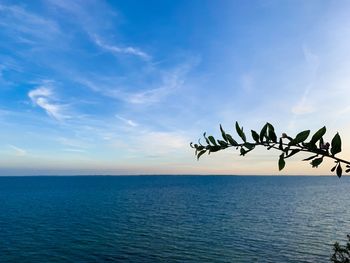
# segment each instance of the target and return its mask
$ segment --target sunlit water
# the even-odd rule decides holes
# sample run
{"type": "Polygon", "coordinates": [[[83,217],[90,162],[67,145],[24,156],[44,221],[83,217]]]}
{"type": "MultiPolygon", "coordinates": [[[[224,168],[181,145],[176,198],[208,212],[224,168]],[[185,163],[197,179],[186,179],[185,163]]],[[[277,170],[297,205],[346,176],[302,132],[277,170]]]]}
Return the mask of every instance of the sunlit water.
{"type": "Polygon", "coordinates": [[[116,177],[95,177],[0,177],[0,262],[215,262],[328,262],[334,241],[343,241],[350,230],[350,178],[324,177],[294,177],[276,176],[272,177],[176,176],[116,177]]]}

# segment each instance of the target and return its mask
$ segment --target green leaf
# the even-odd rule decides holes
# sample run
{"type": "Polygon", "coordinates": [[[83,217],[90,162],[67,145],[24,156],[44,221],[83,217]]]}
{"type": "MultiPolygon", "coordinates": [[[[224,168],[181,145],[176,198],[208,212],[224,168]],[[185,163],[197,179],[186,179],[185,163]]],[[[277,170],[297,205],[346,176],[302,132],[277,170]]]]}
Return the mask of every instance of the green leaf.
{"type": "Polygon", "coordinates": [[[222,136],[223,139],[227,142],[228,141],[226,135],[226,134],[221,125],[220,123],[220,129],[222,136]]]}
{"type": "Polygon", "coordinates": [[[238,146],[238,143],[234,140],[230,134],[226,134],[226,136],[228,140],[229,143],[233,146],[238,146]]]}
{"type": "Polygon", "coordinates": [[[274,142],[276,143],[277,141],[277,137],[275,133],[274,128],[270,123],[267,123],[268,129],[268,135],[269,139],[270,139],[274,142]]]}
{"type": "Polygon", "coordinates": [[[247,148],[249,150],[253,150],[255,146],[254,144],[250,143],[244,143],[243,146],[247,148]]]}
{"type": "Polygon", "coordinates": [[[261,130],[260,135],[260,141],[263,142],[265,136],[266,138],[267,135],[267,130],[268,124],[266,123],[261,130]]]}
{"type": "Polygon", "coordinates": [[[285,167],[285,163],[284,156],[282,153],[279,158],[278,167],[279,165],[279,171],[280,171],[285,167]]]}
{"type": "Polygon", "coordinates": [[[313,160],[312,161],[311,163],[312,167],[316,167],[316,168],[322,163],[323,159],[323,157],[318,158],[313,160]]]}
{"type": "Polygon", "coordinates": [[[286,158],[288,158],[294,155],[299,152],[301,151],[298,149],[293,149],[290,154],[285,157],[286,158]]]}
{"type": "Polygon", "coordinates": [[[208,136],[209,141],[214,145],[216,146],[217,144],[214,137],[212,136],[208,136]]]}
{"type": "Polygon", "coordinates": [[[331,151],[332,155],[334,155],[340,152],[341,152],[341,139],[339,135],[339,133],[337,133],[332,140],[331,145],[331,151]]]}
{"type": "Polygon", "coordinates": [[[302,145],[308,149],[308,150],[312,152],[313,151],[317,150],[317,146],[315,144],[311,143],[304,143],[303,141],[302,145]]]}
{"type": "Polygon", "coordinates": [[[306,130],[304,131],[303,131],[298,134],[297,135],[289,144],[291,145],[295,145],[305,141],[308,137],[310,133],[310,130],[306,130]]]}
{"type": "Polygon", "coordinates": [[[324,140],[322,136],[319,141],[319,148],[322,148],[322,145],[324,145],[324,140]]]}
{"type": "Polygon", "coordinates": [[[217,146],[210,146],[209,149],[209,153],[213,152],[217,152],[217,151],[221,150],[221,147],[216,145],[217,146]]]}
{"type": "Polygon", "coordinates": [[[226,148],[228,145],[228,143],[224,141],[220,140],[216,141],[220,144],[219,145],[226,148]]]}
{"type": "Polygon", "coordinates": [[[237,133],[241,138],[245,143],[246,141],[246,137],[243,131],[243,128],[240,128],[240,127],[237,121],[236,120],[236,124],[235,125],[237,133]]]}
{"type": "Polygon", "coordinates": [[[317,155],[319,154],[312,156],[305,159],[302,160],[304,161],[308,161],[313,159],[319,156],[317,155]]]}
{"type": "Polygon", "coordinates": [[[196,147],[196,150],[200,151],[204,149],[205,147],[201,145],[200,145],[196,147]]]}
{"type": "Polygon", "coordinates": [[[325,126],[323,127],[316,132],[313,136],[310,142],[312,144],[314,144],[323,137],[326,132],[326,128],[325,126]]]}
{"type": "Polygon", "coordinates": [[[254,139],[258,144],[259,142],[259,136],[257,132],[253,130],[251,130],[253,140],[254,139]]]}
{"type": "Polygon", "coordinates": [[[199,160],[199,159],[206,151],[207,150],[203,150],[199,152],[197,156],[197,160],[199,160]]]}
{"type": "Polygon", "coordinates": [[[334,172],[337,166],[337,163],[331,170],[331,172],[334,172]]]}
{"type": "Polygon", "coordinates": [[[342,171],[341,164],[339,163],[336,170],[337,176],[340,178],[342,175],[342,171]]]}

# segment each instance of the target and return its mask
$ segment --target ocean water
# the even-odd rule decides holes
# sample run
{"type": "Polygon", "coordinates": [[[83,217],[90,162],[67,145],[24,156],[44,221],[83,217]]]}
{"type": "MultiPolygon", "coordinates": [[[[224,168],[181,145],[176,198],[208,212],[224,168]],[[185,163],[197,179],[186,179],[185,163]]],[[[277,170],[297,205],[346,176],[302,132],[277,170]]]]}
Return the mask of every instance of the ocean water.
{"type": "Polygon", "coordinates": [[[86,177],[0,177],[0,262],[194,262],[329,262],[333,242],[344,240],[350,231],[350,178],[324,177],[292,177],[280,176],[258,177],[220,176],[129,176],[118,177],[96,176],[86,177]]]}

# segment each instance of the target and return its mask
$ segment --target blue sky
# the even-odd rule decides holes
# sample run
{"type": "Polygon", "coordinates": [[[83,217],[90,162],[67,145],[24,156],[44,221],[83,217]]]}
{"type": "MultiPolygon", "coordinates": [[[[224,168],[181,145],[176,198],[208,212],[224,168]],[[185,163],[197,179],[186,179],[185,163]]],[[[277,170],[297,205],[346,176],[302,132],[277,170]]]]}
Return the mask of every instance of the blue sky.
{"type": "MultiPolygon", "coordinates": [[[[246,129],[259,129],[267,120],[275,125],[277,131],[293,135],[303,129],[315,130],[326,124],[331,134],[339,131],[343,139],[344,158],[350,158],[350,105],[350,1],[344,1],[149,1],[74,1],[66,0],[28,1],[0,1],[0,175],[52,174],[278,174],[277,163],[278,152],[258,150],[243,158],[233,151],[219,153],[197,162],[188,143],[197,139],[205,131],[218,136],[220,122],[229,132],[237,119],[246,129]]],[[[287,163],[285,174],[328,174],[329,165],[316,171],[296,158],[287,163]]]]}

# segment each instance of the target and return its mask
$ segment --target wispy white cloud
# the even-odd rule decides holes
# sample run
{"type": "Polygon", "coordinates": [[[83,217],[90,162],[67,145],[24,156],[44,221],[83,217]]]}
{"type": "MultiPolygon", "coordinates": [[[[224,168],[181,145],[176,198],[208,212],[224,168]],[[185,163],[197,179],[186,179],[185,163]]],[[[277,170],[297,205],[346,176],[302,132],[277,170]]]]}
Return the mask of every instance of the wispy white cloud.
{"type": "Polygon", "coordinates": [[[128,125],[132,127],[137,127],[138,125],[139,124],[134,121],[130,119],[127,119],[118,115],[116,115],[117,118],[128,125]]]}
{"type": "Polygon", "coordinates": [[[151,105],[159,102],[176,91],[184,85],[187,75],[197,62],[190,62],[179,65],[173,69],[165,70],[155,69],[150,73],[140,73],[139,79],[147,79],[153,76],[155,80],[154,82],[148,85],[146,84],[142,84],[135,89],[134,85],[131,83],[119,83],[120,80],[114,77],[109,77],[96,75],[89,78],[76,77],[75,81],[87,87],[91,90],[99,93],[105,96],[117,99],[133,105],[151,105]]]}
{"type": "Polygon", "coordinates": [[[54,21],[35,14],[26,10],[23,7],[15,5],[8,5],[0,4],[0,27],[3,27],[3,29],[9,31],[9,35],[10,35],[20,42],[35,43],[33,40],[38,40],[49,39],[53,37],[56,37],[61,34],[58,24],[54,21]]]}
{"type": "Polygon", "coordinates": [[[139,57],[145,60],[150,60],[151,58],[151,56],[145,52],[138,48],[130,46],[123,47],[119,46],[106,44],[106,43],[102,41],[99,37],[95,36],[92,37],[92,38],[95,44],[101,48],[105,50],[110,52],[115,55],[123,54],[132,55],[139,57]]]}
{"type": "Polygon", "coordinates": [[[129,92],[131,93],[126,92],[122,92],[118,91],[112,93],[115,95],[126,102],[133,104],[147,104],[154,103],[159,101],[170,92],[170,88],[172,88],[172,86],[168,86],[166,87],[162,87],[143,91],[135,92],[129,92]]]}
{"type": "Polygon", "coordinates": [[[43,2],[48,5],[49,8],[54,8],[61,15],[65,15],[65,18],[76,24],[78,24],[82,29],[88,33],[99,31],[102,29],[109,28],[110,23],[114,18],[118,17],[117,13],[108,3],[104,1],[94,0],[90,1],[82,0],[70,1],[72,0],[47,0],[43,2]],[[107,24],[106,21],[110,21],[107,24]]]}
{"type": "Polygon", "coordinates": [[[27,151],[21,148],[14,145],[9,145],[9,146],[15,153],[15,155],[19,156],[23,156],[27,155],[27,151]]]}
{"type": "Polygon", "coordinates": [[[55,98],[51,88],[45,87],[46,86],[42,86],[37,88],[30,91],[29,90],[28,96],[34,104],[44,109],[49,116],[59,121],[62,121],[69,118],[71,117],[65,113],[65,106],[54,102],[52,101],[56,101],[56,98],[55,98]]]}

